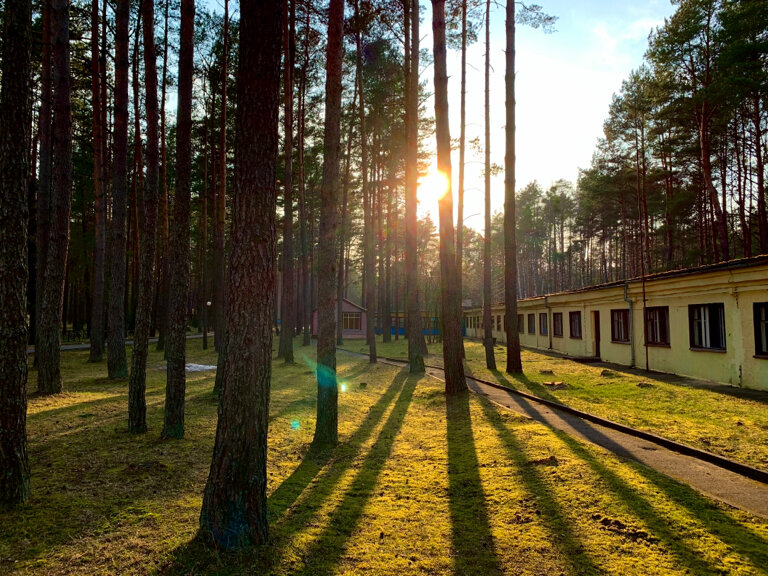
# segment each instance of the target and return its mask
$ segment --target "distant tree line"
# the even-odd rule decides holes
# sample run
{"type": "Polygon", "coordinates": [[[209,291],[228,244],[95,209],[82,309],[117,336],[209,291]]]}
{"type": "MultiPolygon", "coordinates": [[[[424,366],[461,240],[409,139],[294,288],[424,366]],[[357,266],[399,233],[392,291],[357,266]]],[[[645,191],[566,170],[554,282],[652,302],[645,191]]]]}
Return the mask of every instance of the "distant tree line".
{"type": "MultiPolygon", "coordinates": [[[[614,98],[590,166],[582,170],[576,184],[559,180],[546,189],[534,181],[517,191],[518,296],[528,297],[667,270],[768,253],[768,222],[765,193],[768,120],[768,3],[758,0],[683,0],[666,23],[651,33],[644,63],[627,78],[614,98]]],[[[474,255],[465,258],[464,297],[481,303],[480,237],[465,228],[465,251],[474,255]]],[[[493,302],[503,301],[501,214],[495,216],[492,229],[493,302]]]]}

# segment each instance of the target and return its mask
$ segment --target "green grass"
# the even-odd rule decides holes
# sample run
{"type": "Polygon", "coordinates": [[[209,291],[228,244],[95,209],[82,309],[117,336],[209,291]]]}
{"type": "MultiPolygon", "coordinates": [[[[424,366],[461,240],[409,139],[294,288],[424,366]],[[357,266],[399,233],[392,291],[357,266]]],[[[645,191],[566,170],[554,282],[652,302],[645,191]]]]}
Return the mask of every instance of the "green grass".
{"type": "MultiPolygon", "coordinates": [[[[160,441],[164,378],[161,355],[151,353],[148,371],[148,434],[135,437],[127,433],[126,381],[106,381],[104,365],[86,364],[87,352],[64,352],[65,393],[52,398],[30,398],[29,423],[33,500],[17,511],[0,516],[0,573],[21,574],[356,574],[478,574],[765,574],[768,566],[768,522],[714,502],[673,480],[489,403],[483,398],[469,394],[446,400],[439,380],[413,377],[403,370],[339,354],[339,373],[346,390],[340,394],[340,445],[322,456],[307,456],[314,424],[316,386],[310,368],[315,349],[296,348],[297,366],[274,362],[271,405],[268,480],[270,544],[236,553],[209,551],[195,539],[202,492],[210,462],[216,418],[212,373],[190,374],[187,401],[187,435],[182,441],[160,441]]],[[[190,361],[215,364],[215,353],[201,350],[201,341],[189,341],[190,361]]]]}
{"type": "MultiPolygon", "coordinates": [[[[703,449],[768,471],[768,393],[710,384],[686,378],[603,364],[584,364],[559,356],[531,350],[522,350],[524,376],[513,376],[505,373],[506,348],[497,344],[495,351],[497,371],[488,370],[485,365],[485,352],[481,342],[465,340],[467,374],[534,394],[596,415],[703,449]],[[561,389],[550,389],[543,382],[564,382],[568,387],[561,389]]],[[[385,343],[378,341],[378,355],[399,358],[407,358],[407,339],[385,343]]],[[[426,364],[442,365],[441,344],[429,344],[430,354],[426,364]]],[[[360,341],[348,341],[346,348],[367,353],[367,347],[360,341]]]]}

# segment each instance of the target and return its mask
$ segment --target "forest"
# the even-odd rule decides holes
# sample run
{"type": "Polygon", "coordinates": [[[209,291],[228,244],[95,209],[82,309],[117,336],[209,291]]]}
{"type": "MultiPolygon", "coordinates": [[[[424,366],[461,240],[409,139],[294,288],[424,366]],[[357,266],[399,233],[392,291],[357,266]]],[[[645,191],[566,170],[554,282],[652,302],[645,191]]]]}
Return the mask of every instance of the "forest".
{"type": "Polygon", "coordinates": [[[405,336],[410,373],[425,372],[425,317],[438,319],[447,396],[466,391],[461,305],[485,307],[485,366],[495,371],[490,305],[505,303],[506,374],[522,374],[516,299],[768,253],[768,220],[765,191],[768,121],[768,3],[760,0],[674,0],[675,13],[651,33],[644,61],[617,87],[590,165],[581,169],[577,182],[521,183],[515,179],[515,28],[519,25],[556,33],[558,18],[536,4],[505,3],[505,70],[490,70],[491,0],[432,0],[429,23],[418,0],[355,0],[198,3],[188,0],[3,0],[0,91],[0,329],[0,509],[16,507],[31,498],[26,426],[28,394],[51,397],[66,392],[61,346],[87,344],[87,363],[105,367],[108,380],[126,382],[128,432],[158,434],[165,440],[184,438],[188,337],[198,337],[217,354],[214,394],[218,402],[215,442],[198,520],[202,540],[224,549],[267,543],[267,440],[274,358],[293,366],[309,353],[317,386],[316,424],[310,450],[323,451],[340,443],[337,348],[344,345],[342,301],[353,300],[369,312],[364,350],[372,364],[381,356],[375,348],[405,336]],[[459,51],[465,73],[467,46],[485,43],[484,85],[485,140],[469,141],[465,133],[465,75],[448,78],[447,51],[459,51]],[[484,231],[464,225],[465,165],[472,151],[483,161],[484,231]],[[491,163],[489,75],[504,75],[505,165],[491,163]],[[158,350],[166,363],[161,431],[148,425],[147,383],[158,350]],[[431,163],[443,176],[437,221],[417,210],[431,163]],[[461,84],[459,137],[449,130],[448,81],[461,84]],[[504,173],[504,211],[490,211],[491,176],[504,173]],[[27,390],[28,376],[35,373],[37,390],[27,390]],[[312,315],[317,314],[317,336],[312,338],[312,315]]]}

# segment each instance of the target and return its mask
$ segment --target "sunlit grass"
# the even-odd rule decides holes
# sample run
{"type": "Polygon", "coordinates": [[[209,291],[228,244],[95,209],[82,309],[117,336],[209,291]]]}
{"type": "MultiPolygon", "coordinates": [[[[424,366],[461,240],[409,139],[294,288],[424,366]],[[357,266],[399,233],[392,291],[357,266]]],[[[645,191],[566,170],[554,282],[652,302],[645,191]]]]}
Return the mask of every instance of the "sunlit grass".
{"type": "MultiPolygon", "coordinates": [[[[768,523],[709,500],[690,489],[649,470],[468,394],[446,402],[441,382],[428,377],[416,378],[393,366],[369,365],[366,359],[339,354],[339,374],[347,390],[340,394],[340,445],[319,456],[307,454],[314,426],[316,384],[309,364],[315,350],[296,348],[298,364],[273,363],[268,480],[271,544],[230,555],[204,549],[194,538],[217,423],[212,371],[189,376],[186,438],[181,441],[160,441],[164,379],[161,354],[152,352],[148,366],[148,435],[128,435],[126,383],[105,380],[105,365],[87,365],[87,353],[64,353],[67,393],[53,398],[31,398],[29,424],[33,498],[22,510],[0,516],[0,572],[37,574],[349,574],[654,574],[763,573],[768,565],[768,523]]],[[[202,352],[200,341],[190,341],[190,361],[215,365],[215,352],[202,352]]]]}
{"type": "MultiPolygon", "coordinates": [[[[692,379],[613,366],[578,363],[563,357],[530,350],[522,350],[524,376],[514,377],[505,373],[506,349],[498,344],[495,349],[497,372],[489,371],[485,365],[485,352],[481,342],[465,339],[466,363],[470,375],[519,389],[618,422],[651,432],[767,470],[768,466],[768,393],[710,384],[692,379]],[[553,390],[542,383],[555,381],[567,384],[566,388],[553,390]]],[[[400,358],[407,358],[407,340],[377,344],[379,355],[400,358]]],[[[441,344],[429,344],[430,354],[426,364],[442,365],[441,344]]],[[[348,341],[346,348],[363,352],[368,348],[360,341],[348,341]]]]}

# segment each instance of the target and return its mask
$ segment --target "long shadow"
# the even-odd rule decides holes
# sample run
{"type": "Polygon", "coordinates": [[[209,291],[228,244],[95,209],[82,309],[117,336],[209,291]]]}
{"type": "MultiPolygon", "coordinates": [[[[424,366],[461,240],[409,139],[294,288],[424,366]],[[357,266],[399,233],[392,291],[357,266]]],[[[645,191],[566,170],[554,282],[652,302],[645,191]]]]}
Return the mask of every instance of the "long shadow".
{"type": "MultiPolygon", "coordinates": [[[[530,417],[545,424],[575,455],[588,464],[610,489],[639,518],[645,523],[652,532],[678,559],[682,564],[696,574],[721,573],[721,567],[713,566],[681,541],[678,533],[654,507],[622,478],[591,454],[581,443],[566,432],[551,427],[534,405],[524,399],[520,399],[519,403],[530,417]]],[[[684,506],[702,521],[708,531],[720,535],[727,544],[758,566],[768,566],[768,554],[765,541],[750,530],[740,525],[719,510],[694,490],[647,468],[632,459],[628,464],[670,495],[684,493],[686,498],[674,497],[675,501],[684,506]],[[725,535],[717,526],[721,524],[729,528],[725,535]]],[[[574,427],[581,432],[609,450],[622,456],[633,458],[622,446],[604,434],[589,423],[579,420],[574,427]]]]}
{"type": "Polygon", "coordinates": [[[316,396],[312,395],[308,395],[308,396],[286,403],[279,411],[270,411],[269,418],[270,423],[274,420],[295,412],[298,410],[313,408],[316,404],[316,396]]]}
{"type": "Polygon", "coordinates": [[[262,566],[262,573],[269,573],[291,534],[305,526],[333,493],[337,485],[381,420],[389,407],[402,390],[408,374],[402,370],[392,381],[385,392],[370,409],[364,420],[346,441],[333,449],[318,453],[308,452],[299,465],[268,498],[268,514],[270,521],[271,542],[263,546],[253,547],[238,553],[221,554],[207,547],[196,537],[183,544],[174,551],[171,559],[161,572],[165,574],[215,573],[222,569],[225,562],[227,566],[262,566]],[[306,495],[302,505],[295,507],[295,503],[302,494],[306,495]]]}
{"type": "Polygon", "coordinates": [[[458,575],[473,573],[491,576],[503,574],[491,530],[489,514],[479,472],[479,467],[472,425],[469,403],[469,392],[447,397],[446,404],[447,430],[447,445],[452,546],[454,553],[454,572],[458,575]],[[481,547],[476,546],[478,542],[482,543],[481,547]]]}
{"type": "MultiPolygon", "coordinates": [[[[672,386],[683,388],[693,388],[710,391],[717,394],[768,404],[768,391],[743,388],[722,384],[715,384],[697,379],[664,372],[652,371],[646,371],[641,368],[634,368],[610,362],[600,361],[591,364],[596,367],[606,368],[618,374],[640,378],[646,378],[651,377],[672,386]]],[[[552,351],[536,349],[528,349],[531,351],[555,359],[578,362],[577,359],[552,351]]],[[[520,381],[526,384],[537,385],[523,376],[520,381]]],[[[494,375],[498,377],[500,373],[494,372],[494,375]]]]}
{"type": "Polygon", "coordinates": [[[331,469],[323,475],[313,491],[312,503],[318,507],[330,496],[344,472],[370,436],[395,398],[401,391],[406,376],[406,372],[401,372],[393,380],[386,391],[370,409],[364,420],[346,442],[337,446],[335,450],[329,450],[322,453],[309,453],[299,466],[268,498],[269,516],[276,521],[288,510],[317,475],[326,463],[333,459],[334,463],[331,469]]]}
{"type": "MultiPolygon", "coordinates": [[[[376,482],[390,455],[395,439],[403,425],[419,377],[402,373],[396,378],[405,382],[394,406],[374,443],[367,454],[355,478],[347,490],[342,501],[329,518],[326,528],[316,540],[311,548],[304,556],[308,561],[303,568],[295,573],[309,576],[323,576],[333,574],[344,552],[344,543],[351,537],[363,514],[366,504],[370,499],[376,486],[376,482]]],[[[295,525],[293,529],[300,527],[295,525]]]]}
{"type": "MultiPolygon", "coordinates": [[[[28,563],[60,546],[97,533],[111,534],[115,525],[127,522],[141,522],[148,512],[151,517],[164,500],[173,500],[194,481],[195,477],[206,464],[194,455],[194,444],[182,440],[171,448],[158,438],[162,423],[162,405],[150,401],[148,405],[149,434],[133,437],[122,430],[127,430],[126,412],[122,409],[81,421],[68,420],[48,412],[41,414],[35,426],[46,425],[47,436],[34,439],[29,451],[32,470],[32,498],[29,504],[3,515],[0,524],[0,540],[20,563],[28,563]]],[[[203,401],[208,392],[199,388],[187,394],[187,425],[189,429],[198,429],[215,414],[215,408],[203,401]]],[[[0,574],[6,568],[0,558],[0,574]]]]}
{"type": "Polygon", "coordinates": [[[564,515],[561,506],[552,495],[552,491],[534,464],[525,455],[523,447],[512,431],[506,427],[498,411],[486,400],[482,398],[481,403],[486,419],[492,425],[507,451],[509,457],[517,467],[519,478],[529,493],[535,497],[538,511],[541,512],[541,518],[546,525],[553,543],[557,545],[569,567],[570,572],[574,574],[598,574],[603,572],[586,553],[583,546],[574,532],[570,522],[564,515]]]}
{"type": "Polygon", "coordinates": [[[502,372],[498,370],[491,370],[498,383],[510,388],[517,390],[520,388],[520,384],[526,386],[531,393],[542,398],[556,402],[563,403],[561,399],[552,394],[546,387],[539,383],[530,379],[525,374],[515,375],[510,375],[514,383],[502,372]]]}
{"type": "Polygon", "coordinates": [[[348,381],[353,379],[365,373],[370,371],[371,367],[369,361],[361,359],[361,363],[357,366],[347,371],[341,372],[339,374],[339,379],[344,381],[348,381]]]}

